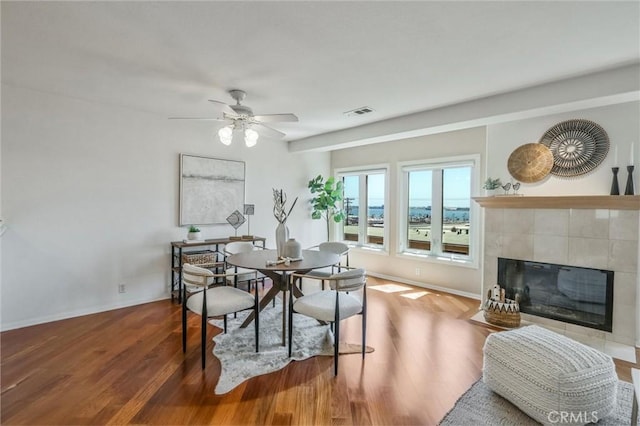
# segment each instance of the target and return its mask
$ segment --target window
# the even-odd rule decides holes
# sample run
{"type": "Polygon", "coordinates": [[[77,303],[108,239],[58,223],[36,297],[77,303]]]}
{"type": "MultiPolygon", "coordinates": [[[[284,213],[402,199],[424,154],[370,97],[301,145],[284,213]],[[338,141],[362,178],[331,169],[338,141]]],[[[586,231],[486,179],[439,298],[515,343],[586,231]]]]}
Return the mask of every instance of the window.
{"type": "Polygon", "coordinates": [[[388,237],[385,222],[387,205],[386,201],[387,177],[387,169],[378,169],[339,172],[337,176],[343,180],[344,188],[343,207],[345,211],[346,218],[341,227],[341,239],[348,242],[354,242],[358,245],[379,248],[385,248],[388,237]]]}
{"type": "Polygon", "coordinates": [[[432,170],[415,170],[408,173],[408,192],[409,196],[408,203],[408,215],[404,234],[406,237],[409,249],[430,250],[431,246],[431,238],[433,234],[430,230],[432,219],[431,209],[432,191],[432,170]]]}
{"type": "Polygon", "coordinates": [[[479,160],[474,156],[430,161],[405,163],[400,164],[402,186],[399,243],[400,252],[427,255],[435,257],[463,260],[471,260],[476,244],[476,220],[471,197],[472,189],[477,185],[476,166],[479,160]]]}

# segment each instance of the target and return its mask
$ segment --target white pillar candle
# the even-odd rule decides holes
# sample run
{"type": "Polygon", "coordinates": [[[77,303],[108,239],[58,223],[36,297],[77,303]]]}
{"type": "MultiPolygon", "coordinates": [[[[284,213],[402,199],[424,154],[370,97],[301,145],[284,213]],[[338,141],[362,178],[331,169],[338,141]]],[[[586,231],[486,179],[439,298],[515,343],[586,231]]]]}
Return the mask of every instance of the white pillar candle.
{"type": "Polygon", "coordinates": [[[630,165],[633,165],[634,163],[634,142],[631,143],[630,161],[630,165]]]}
{"type": "Polygon", "coordinates": [[[617,144],[614,148],[614,167],[618,167],[618,147],[617,144]]]}

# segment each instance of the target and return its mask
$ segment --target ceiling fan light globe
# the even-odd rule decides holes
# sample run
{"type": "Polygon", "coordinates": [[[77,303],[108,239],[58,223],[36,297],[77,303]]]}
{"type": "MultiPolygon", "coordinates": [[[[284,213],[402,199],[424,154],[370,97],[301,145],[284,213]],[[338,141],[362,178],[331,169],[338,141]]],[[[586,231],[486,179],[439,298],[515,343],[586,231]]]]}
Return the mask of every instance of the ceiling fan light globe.
{"type": "Polygon", "coordinates": [[[251,147],[255,146],[259,137],[259,135],[255,130],[251,129],[246,129],[244,133],[245,135],[245,143],[247,147],[251,147]]]}
{"type": "Polygon", "coordinates": [[[230,126],[225,126],[218,131],[218,136],[220,140],[220,142],[227,146],[231,144],[232,140],[233,130],[230,126]]]}

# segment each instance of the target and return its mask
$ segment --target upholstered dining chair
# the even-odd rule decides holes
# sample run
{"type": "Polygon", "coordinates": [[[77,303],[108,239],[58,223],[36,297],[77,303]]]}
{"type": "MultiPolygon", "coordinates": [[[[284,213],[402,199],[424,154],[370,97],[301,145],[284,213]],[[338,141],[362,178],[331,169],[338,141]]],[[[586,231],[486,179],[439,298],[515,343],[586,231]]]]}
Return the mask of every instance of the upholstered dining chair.
{"type": "MultiPolygon", "coordinates": [[[[364,359],[366,348],[366,317],[367,309],[366,286],[366,271],[360,268],[341,271],[324,279],[330,284],[331,290],[320,291],[299,297],[294,300],[294,296],[289,298],[288,354],[291,358],[292,350],[293,326],[294,312],[326,322],[332,323],[334,334],[334,376],[338,373],[340,327],[340,321],[358,314],[362,314],[362,358],[364,359]]],[[[308,275],[292,274],[292,280],[302,277],[308,277],[308,275]]]]}
{"type": "MultiPolygon", "coordinates": [[[[232,266],[230,272],[234,274],[234,280],[233,285],[237,288],[239,283],[246,282],[248,283],[248,290],[251,291],[251,282],[256,282],[255,278],[262,283],[262,287],[264,287],[265,276],[256,270],[232,266]]],[[[223,251],[224,251],[225,260],[228,255],[250,252],[254,250],[261,250],[262,248],[253,244],[252,242],[246,241],[233,241],[233,242],[226,244],[223,251]]]]}
{"type": "MultiPolygon", "coordinates": [[[[315,280],[319,280],[321,285],[321,289],[325,290],[325,280],[330,276],[337,272],[340,272],[344,267],[342,264],[343,259],[345,259],[346,268],[349,268],[349,247],[347,244],[340,242],[323,242],[318,245],[310,247],[310,249],[315,249],[336,254],[340,256],[340,262],[334,265],[327,267],[313,270],[307,273],[306,276],[315,280]]],[[[302,287],[302,282],[299,283],[302,287]]]]}
{"type": "Polygon", "coordinates": [[[227,333],[227,314],[253,309],[255,317],[254,323],[255,329],[255,350],[259,352],[259,318],[258,291],[254,291],[253,296],[248,292],[229,286],[228,283],[232,281],[234,274],[226,273],[216,273],[211,270],[185,263],[182,267],[183,282],[182,309],[182,335],[183,353],[186,352],[187,328],[187,311],[193,312],[201,316],[201,357],[202,369],[205,369],[205,357],[207,326],[208,318],[223,316],[224,326],[224,332],[227,333]],[[186,286],[197,287],[202,290],[188,294],[186,286]],[[222,285],[210,287],[221,281],[225,283],[222,285]]]}

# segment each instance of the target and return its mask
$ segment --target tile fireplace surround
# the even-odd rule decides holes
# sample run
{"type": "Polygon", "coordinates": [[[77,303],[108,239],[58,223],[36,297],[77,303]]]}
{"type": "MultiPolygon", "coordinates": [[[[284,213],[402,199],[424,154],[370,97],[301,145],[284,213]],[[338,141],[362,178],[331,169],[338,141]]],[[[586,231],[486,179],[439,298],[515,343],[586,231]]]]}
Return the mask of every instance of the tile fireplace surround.
{"type": "Polygon", "coordinates": [[[578,196],[574,197],[480,197],[475,199],[485,210],[483,302],[488,291],[497,281],[497,261],[498,257],[612,270],[614,275],[613,328],[612,333],[540,317],[523,314],[523,320],[543,325],[563,332],[568,335],[577,335],[634,346],[636,338],[636,324],[638,312],[636,307],[640,216],[640,196],[578,196]]]}

